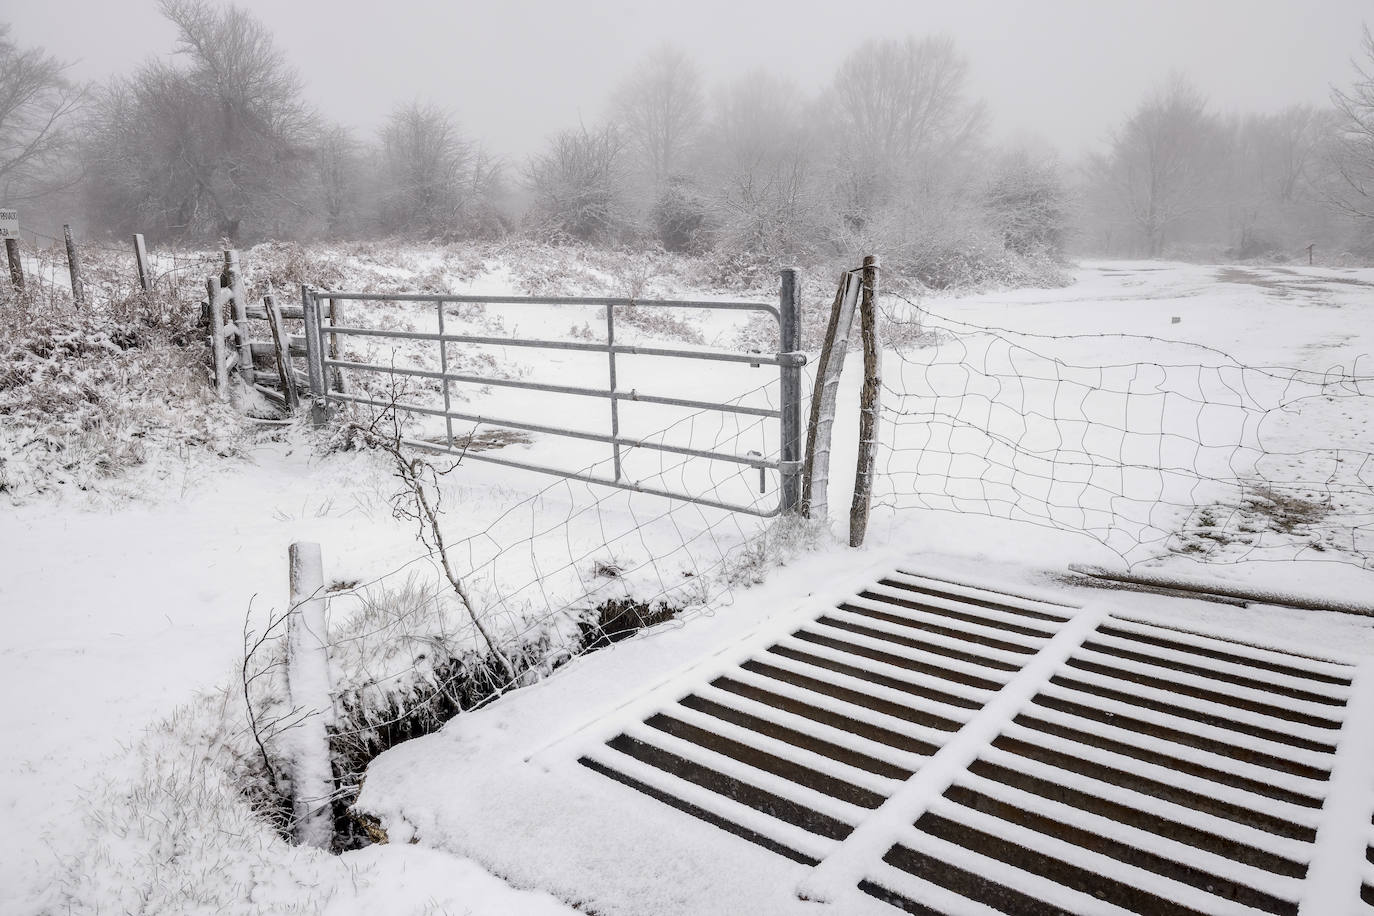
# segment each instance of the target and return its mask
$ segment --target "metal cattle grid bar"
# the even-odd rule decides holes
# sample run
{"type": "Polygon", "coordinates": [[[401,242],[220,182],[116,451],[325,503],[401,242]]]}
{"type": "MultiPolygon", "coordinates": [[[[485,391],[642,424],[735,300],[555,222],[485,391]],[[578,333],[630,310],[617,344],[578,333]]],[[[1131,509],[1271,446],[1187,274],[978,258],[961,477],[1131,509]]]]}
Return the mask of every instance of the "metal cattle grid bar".
{"type": "Polygon", "coordinates": [[[811,869],[794,890],[799,899],[840,905],[856,890],[912,914],[1216,916],[1353,912],[1354,896],[1374,904],[1374,833],[1363,830],[1372,799],[1365,773],[1371,729],[1354,664],[1250,645],[1244,639],[1178,629],[1168,622],[1061,604],[1046,596],[1014,595],[900,569],[782,635],[768,634],[690,680],[671,683],[578,731],[543,753],[546,766],[556,754],[811,869]],[[1325,910],[1312,902],[1339,896],[1345,905],[1325,910]]]}
{"type": "Polygon", "coordinates": [[[782,270],[778,308],[764,303],[687,300],[642,300],[613,297],[530,297],[418,294],[353,293],[302,288],[303,310],[307,319],[304,344],[311,367],[311,387],[322,401],[347,402],[445,418],[446,447],[419,440],[405,440],[410,445],[434,451],[454,452],[453,420],[467,421],[609,444],[613,449],[614,476],[610,478],[464,451],[467,458],[764,517],[797,510],[801,489],[800,371],[807,358],[799,349],[799,300],[795,270],[782,270]],[[779,367],[782,405],[778,410],[625,391],[618,388],[616,357],[626,355],[770,365],[779,367]],[[762,312],[779,323],[779,348],[777,354],[747,353],[636,346],[615,343],[614,309],[618,307],[667,308],[762,312]],[[659,443],[620,435],[619,402],[628,401],[780,419],[782,452],[776,461],[659,443]],[[639,448],[735,463],[780,472],[780,503],[768,510],[648,487],[624,479],[621,448],[639,448]],[[594,306],[604,309],[607,336],[604,343],[478,336],[446,333],[445,308],[449,303],[594,306]],[[495,345],[608,354],[609,387],[605,389],[540,383],[449,372],[449,344],[495,345]],[[453,382],[496,386],[607,399],[610,405],[611,432],[609,436],[566,428],[453,411],[450,387],[453,382]],[[445,404],[442,410],[409,404],[391,404],[328,389],[323,383],[327,368],[367,371],[440,380],[445,404]],[[438,333],[342,327],[325,324],[321,300],[346,301],[434,302],[438,319],[438,333]],[[387,366],[330,358],[325,343],[326,335],[433,341],[440,346],[440,371],[387,366]]]}

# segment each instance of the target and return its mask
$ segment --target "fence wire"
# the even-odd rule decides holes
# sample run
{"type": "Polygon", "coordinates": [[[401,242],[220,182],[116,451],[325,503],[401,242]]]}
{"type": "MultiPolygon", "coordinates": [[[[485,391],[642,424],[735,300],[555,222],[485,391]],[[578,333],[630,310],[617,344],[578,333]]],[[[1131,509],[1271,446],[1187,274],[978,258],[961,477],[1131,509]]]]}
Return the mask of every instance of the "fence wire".
{"type": "Polygon", "coordinates": [[[982,326],[943,315],[903,296],[883,314],[892,350],[884,368],[882,426],[874,503],[897,511],[932,510],[993,516],[1091,536],[1115,552],[1129,566],[1175,552],[1211,563],[1303,559],[1339,561],[1374,569],[1374,376],[1354,365],[1325,371],[1246,365],[1222,351],[1198,344],[1127,334],[1046,335],[982,326]]]}
{"type": "MultiPolygon", "coordinates": [[[[145,296],[131,242],[122,247],[110,243],[77,238],[76,244],[84,294],[89,303],[97,303],[114,318],[162,325],[173,318],[168,312],[203,299],[205,278],[219,271],[220,262],[217,253],[163,248],[149,251],[150,287],[145,296]]],[[[65,239],[23,228],[19,239],[26,294],[16,300],[21,310],[68,311],[76,309],[65,239]]]]}
{"type": "MultiPolygon", "coordinates": [[[[330,650],[340,717],[330,736],[338,784],[335,799],[340,848],[359,841],[345,809],[370,759],[394,743],[435,730],[450,718],[542,676],[579,655],[630,638],[654,638],[689,619],[715,613],[732,601],[736,588],[761,580],[767,569],[799,546],[806,534],[794,524],[632,490],[613,489],[571,476],[547,483],[533,472],[495,468],[463,457],[400,446],[401,439],[447,445],[449,432],[441,418],[414,416],[403,404],[443,405],[443,386],[406,377],[351,373],[346,385],[390,406],[349,404],[337,419],[344,429],[339,441],[369,443],[396,461],[422,458],[418,477],[438,517],[441,533],[428,526],[400,469],[394,503],[398,516],[415,526],[427,552],[394,572],[330,592],[330,650]],[[490,495],[509,487],[524,492],[500,509],[490,495]],[[468,596],[467,606],[447,577],[450,569],[468,596]]],[[[689,493],[765,513],[778,502],[779,474],[745,464],[628,445],[622,447],[623,468],[638,486],[689,493]]],[[[648,415],[668,417],[656,430],[645,416],[636,440],[777,461],[781,446],[775,417],[706,409],[660,408],[648,415]]],[[[380,365],[427,365],[436,358],[424,341],[344,340],[344,350],[380,365]]],[[[522,449],[541,440],[513,439],[498,425],[453,422],[452,435],[460,449],[522,449]]],[[[353,308],[349,322],[421,328],[429,316],[399,303],[369,314],[353,308]]],[[[721,401],[724,405],[779,408],[779,379],[770,378],[721,401]]],[[[258,718],[271,733],[296,722],[277,694],[263,697],[258,718]]],[[[606,478],[614,473],[611,450],[594,444],[600,457],[581,465],[568,453],[569,471],[606,478]]],[[[452,348],[448,367],[467,362],[520,378],[519,365],[497,366],[472,348],[452,348]]],[[[460,323],[500,331],[500,321],[481,307],[464,307],[460,323]]]]}

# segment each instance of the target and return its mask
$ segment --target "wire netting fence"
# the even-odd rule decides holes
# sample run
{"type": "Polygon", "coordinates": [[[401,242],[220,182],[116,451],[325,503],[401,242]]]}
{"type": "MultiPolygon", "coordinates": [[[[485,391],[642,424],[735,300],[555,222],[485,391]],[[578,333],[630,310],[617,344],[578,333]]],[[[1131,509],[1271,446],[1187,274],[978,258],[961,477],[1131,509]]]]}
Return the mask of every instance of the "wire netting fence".
{"type": "Polygon", "coordinates": [[[20,233],[20,256],[24,277],[23,295],[6,290],[12,316],[11,327],[21,326],[35,319],[49,320],[67,315],[85,314],[102,321],[135,323],[150,328],[180,328],[199,318],[195,305],[203,298],[205,277],[218,271],[218,257],[212,252],[163,247],[149,251],[148,290],[143,288],[132,243],[121,244],[77,238],[76,245],[85,303],[78,302],[74,294],[65,239],[25,228],[20,233]]]}
{"type": "MultiPolygon", "coordinates": [[[[448,423],[445,417],[420,415],[403,404],[442,407],[447,393],[431,380],[396,375],[383,379],[355,374],[346,383],[384,405],[351,403],[336,417],[336,446],[370,448],[393,469],[397,485],[392,504],[397,517],[413,525],[425,552],[400,568],[362,583],[341,583],[329,594],[329,648],[340,718],[329,737],[336,775],[337,846],[344,847],[366,841],[345,809],[373,756],[400,741],[434,731],[451,718],[544,675],[576,656],[644,633],[650,627],[715,613],[730,603],[737,588],[761,580],[768,569],[803,547],[814,529],[790,519],[763,519],[779,501],[780,474],[747,464],[649,447],[622,447],[621,470],[643,490],[613,489],[580,478],[613,476],[615,458],[607,449],[558,448],[574,473],[549,483],[544,475],[467,460],[461,451],[499,455],[559,441],[479,422],[448,423]],[[688,492],[703,500],[738,505],[755,515],[642,491],[688,492]],[[444,454],[451,437],[461,454],[444,454]],[[433,441],[435,454],[414,446],[433,441]],[[578,466],[578,455],[600,455],[578,466]]],[[[644,404],[642,417],[622,413],[621,426],[643,442],[777,461],[781,448],[776,419],[781,383],[773,372],[765,382],[720,398],[723,407],[758,407],[771,415],[644,404]]],[[[344,340],[343,355],[364,350],[373,364],[424,365],[435,358],[423,341],[344,340]]],[[[349,311],[349,322],[386,327],[426,327],[425,309],[397,301],[349,311]]],[[[300,720],[278,685],[258,696],[256,718],[272,757],[272,738],[300,720]]],[[[271,684],[282,660],[280,646],[258,646],[251,637],[254,683],[271,684]]],[[[467,306],[449,321],[460,327],[500,329],[500,319],[483,306],[467,306]]],[[[470,352],[455,357],[521,378],[527,369],[516,363],[489,364],[490,354],[470,352]]],[[[588,422],[592,412],[553,414],[570,423],[588,422]]],[[[275,617],[266,625],[274,641],[284,634],[275,617]]]]}
{"type": "Polygon", "coordinates": [[[1330,560],[1374,568],[1374,376],[1357,365],[1321,371],[1249,365],[1206,345],[1124,334],[1047,335],[979,325],[938,313],[900,295],[884,315],[893,346],[884,369],[882,426],[875,503],[896,511],[929,510],[988,515],[1092,536],[1131,565],[1172,553],[1210,562],[1330,560]]]}

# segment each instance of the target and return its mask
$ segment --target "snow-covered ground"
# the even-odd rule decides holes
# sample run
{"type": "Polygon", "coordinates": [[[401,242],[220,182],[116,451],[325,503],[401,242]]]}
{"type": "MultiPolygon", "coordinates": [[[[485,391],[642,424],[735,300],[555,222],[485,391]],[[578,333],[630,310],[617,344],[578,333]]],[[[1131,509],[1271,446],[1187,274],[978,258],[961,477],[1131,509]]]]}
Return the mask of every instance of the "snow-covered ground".
{"type": "MultiPolygon", "coordinates": [[[[8,508],[0,517],[0,604],[6,620],[0,644],[0,689],[9,700],[0,715],[0,816],[9,828],[0,839],[0,911],[34,913],[58,899],[64,861],[90,834],[84,793],[105,778],[116,781],[137,765],[129,751],[143,730],[199,691],[232,683],[241,657],[245,614],[285,603],[286,547],[294,539],[323,543],[327,578],[367,581],[396,568],[419,553],[412,526],[393,520],[387,498],[396,488],[383,461],[357,454],[318,455],[301,432],[261,436],[244,460],[168,462],[137,472],[142,498],[124,502],[74,495],[8,508]]],[[[1181,339],[1219,348],[1250,365],[1349,370],[1374,349],[1374,270],[1232,268],[1153,263],[1087,263],[1065,289],[1016,291],[927,301],[930,309],[958,320],[1040,334],[1129,333],[1181,339]]],[[[619,677],[618,660],[632,656],[638,682],[805,600],[814,592],[842,590],[901,557],[920,556],[925,567],[1001,565],[1005,578],[1024,580],[1074,562],[1115,564],[1120,557],[1092,539],[972,514],[878,512],[865,552],[831,547],[758,589],[733,589],[730,611],[692,618],[681,637],[649,637],[580,662],[606,674],[588,681],[603,691],[619,677]]],[[[548,897],[523,897],[446,852],[397,846],[345,855],[341,866],[302,856],[301,880],[326,889],[316,896],[288,887],[242,907],[320,909],[419,912],[465,907],[476,913],[558,911],[548,897]]],[[[450,480],[450,537],[479,532],[549,483],[536,475],[472,463],[450,480]]],[[[1211,575],[1359,600],[1372,591],[1369,572],[1349,563],[1228,565],[1211,575]]],[[[1275,637],[1359,653],[1371,650],[1364,622],[1322,614],[1278,612],[1261,620],[1217,621],[1269,628],[1275,637]]],[[[701,364],[662,362],[633,384],[687,397],[732,397],[758,388],[750,379],[775,370],[702,371],[701,364]]],[[[596,429],[602,405],[536,398],[507,391],[473,396],[478,413],[596,429]]],[[[492,357],[510,375],[568,383],[604,383],[604,364],[573,355],[546,358],[513,351],[492,357]]],[[[764,430],[688,421],[684,441],[771,452],[764,430]]],[[[537,436],[509,449],[524,459],[582,467],[606,454],[537,436]]],[[[830,506],[848,505],[844,468],[852,467],[855,451],[852,416],[839,418],[830,506]]],[[[507,320],[525,336],[568,336],[569,326],[597,319],[549,313],[507,320]]],[[[579,501],[601,497],[584,486],[549,493],[550,519],[571,518],[579,501]]],[[[605,503],[611,524],[663,513],[661,502],[605,503]]],[[[669,411],[628,418],[627,433],[652,433],[684,418],[669,411]]],[[[513,292],[504,276],[477,273],[453,291],[513,292]]],[[[854,405],[859,374],[850,360],[840,402],[854,405]]],[[[556,690],[561,675],[512,702],[527,711],[541,691],[556,690]]],[[[709,327],[701,342],[729,348],[730,328],[709,327]]],[[[511,566],[509,587],[527,585],[530,559],[511,566]]],[[[718,553],[753,530],[733,523],[718,553]]],[[[500,702],[474,728],[502,727],[500,702]]],[[[818,281],[805,289],[808,301],[829,301],[818,281]]],[[[1196,573],[1196,563],[1179,557],[1176,568],[1196,573]]],[[[601,525],[594,512],[574,525],[601,525]]],[[[1113,352],[1113,362],[1147,357],[1113,352]]],[[[699,483],[684,471],[676,485],[699,483]]],[[[655,551],[652,534],[637,549],[655,551]]],[[[1369,414],[1341,422],[1368,424],[1369,414]]]]}
{"type": "MultiPolygon", "coordinates": [[[[1235,608],[1208,602],[1063,587],[1031,569],[988,556],[952,556],[927,543],[917,547],[889,544],[857,554],[835,549],[807,559],[805,575],[783,573],[716,619],[694,621],[679,630],[651,633],[578,661],[563,674],[453,723],[435,735],[399,746],[375,760],[358,806],[381,817],[394,842],[411,842],[474,857],[500,873],[609,913],[697,914],[719,912],[724,900],[732,911],[767,914],[896,912],[857,890],[859,880],[883,873],[876,861],[925,809],[940,807],[939,794],[1038,691],[1060,664],[1109,613],[1360,666],[1343,738],[1351,747],[1337,759],[1327,807],[1300,815],[1320,831],[1315,849],[1286,852],[1312,861],[1310,879],[1277,891],[1285,899],[1299,898],[1305,915],[1341,912],[1356,896],[1364,849],[1362,829],[1374,800],[1360,761],[1374,742],[1374,730],[1361,713],[1374,705],[1374,632],[1365,618],[1268,607],[1235,608]],[[1073,618],[985,707],[961,714],[969,724],[932,756],[903,762],[917,771],[878,811],[857,810],[726,757],[665,738],[641,722],[658,712],[684,717],[677,701],[688,695],[713,696],[708,685],[722,675],[787,691],[776,681],[738,673],[745,659],[763,659],[810,676],[818,669],[781,661],[764,651],[844,601],[898,568],[1082,606],[1058,611],[1073,618]],[[626,770],[627,758],[605,750],[604,743],[624,732],[860,828],[835,843],[726,801],[644,766],[626,770]],[[813,858],[837,857],[814,869],[696,819],[578,764],[586,757],[813,858]]],[[[883,785],[862,773],[719,724],[720,733],[867,788],[883,785]]],[[[1256,913],[1203,893],[1147,877],[1147,889],[1182,897],[1197,912],[1256,913]]],[[[960,710],[831,675],[842,686],[954,717],[960,710]]],[[[990,912],[951,896],[920,899],[952,914],[990,912]]],[[[1128,731],[1112,733],[1170,756],[1181,749],[1128,731]]],[[[1050,891],[1067,912],[1086,912],[1083,897],[1050,891]]],[[[1103,858],[1093,864],[1138,883],[1142,876],[1103,858]]],[[[1194,777],[1183,783],[1198,793],[1232,792],[1194,777]]],[[[922,682],[974,698],[979,692],[927,677],[922,682]]],[[[1234,764],[1242,772],[1290,786],[1279,774],[1234,764]]],[[[1014,871],[998,866],[990,877],[1015,888],[1014,871]]],[[[1131,792],[1105,795],[1130,807],[1142,804],[1131,792]]],[[[1159,846],[1137,832],[1127,842],[1155,851],[1159,846]]],[[[968,869],[969,856],[955,846],[944,852],[968,869]]],[[[1184,752],[1182,756],[1216,765],[1226,758],[1184,752]]],[[[939,733],[908,726],[904,732],[934,741],[939,733]]],[[[821,703],[826,695],[800,691],[801,702],[821,703]]],[[[896,754],[862,747],[882,760],[902,759],[896,754]]],[[[902,719],[877,717],[888,727],[903,730],[902,719]]],[[[874,670],[900,679],[900,669],[879,665],[874,670]]],[[[1165,780],[1186,778],[1157,768],[1165,780]]],[[[1261,810],[1291,811],[1272,803],[1261,810]]]]}

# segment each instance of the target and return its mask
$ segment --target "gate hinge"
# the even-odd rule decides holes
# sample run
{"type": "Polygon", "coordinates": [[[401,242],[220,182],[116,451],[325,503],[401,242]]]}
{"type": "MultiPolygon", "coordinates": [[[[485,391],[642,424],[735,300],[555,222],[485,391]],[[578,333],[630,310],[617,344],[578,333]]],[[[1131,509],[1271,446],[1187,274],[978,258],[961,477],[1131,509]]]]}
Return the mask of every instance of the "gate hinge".
{"type": "Polygon", "coordinates": [[[799,351],[778,353],[776,356],[780,366],[790,368],[796,368],[804,366],[807,361],[807,357],[806,353],[799,351]]]}

